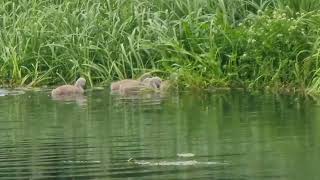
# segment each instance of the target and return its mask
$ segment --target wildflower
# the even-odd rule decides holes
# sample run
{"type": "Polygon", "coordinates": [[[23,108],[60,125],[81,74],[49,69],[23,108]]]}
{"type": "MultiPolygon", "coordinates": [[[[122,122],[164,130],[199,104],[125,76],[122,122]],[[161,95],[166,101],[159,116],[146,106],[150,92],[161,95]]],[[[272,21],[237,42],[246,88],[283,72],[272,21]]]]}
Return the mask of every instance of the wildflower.
{"type": "Polygon", "coordinates": [[[262,14],[262,10],[261,12],[260,8],[257,12],[258,15],[262,14]]]}
{"type": "Polygon", "coordinates": [[[279,38],[283,36],[283,34],[279,33],[281,34],[277,34],[278,39],[279,38]]]}
{"type": "Polygon", "coordinates": [[[251,26],[248,31],[250,33],[254,33],[253,28],[252,26],[251,26]]]}
{"type": "Polygon", "coordinates": [[[289,31],[295,30],[297,27],[296,25],[291,25],[288,30],[289,31]]]}
{"type": "Polygon", "coordinates": [[[255,43],[257,41],[254,39],[250,39],[252,38],[248,39],[248,43],[255,43]]]}

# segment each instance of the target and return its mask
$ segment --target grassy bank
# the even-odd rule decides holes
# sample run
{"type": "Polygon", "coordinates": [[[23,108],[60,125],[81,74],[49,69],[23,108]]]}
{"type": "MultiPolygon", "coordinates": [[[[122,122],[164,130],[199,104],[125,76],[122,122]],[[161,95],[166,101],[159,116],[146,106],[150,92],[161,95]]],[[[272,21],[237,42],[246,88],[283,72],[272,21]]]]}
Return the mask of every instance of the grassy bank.
{"type": "Polygon", "coordinates": [[[107,82],[112,80],[133,77],[150,70],[157,71],[162,77],[167,77],[172,73],[178,73],[181,86],[205,88],[211,86],[226,87],[241,87],[258,89],[267,87],[280,88],[294,88],[303,89],[315,93],[320,91],[320,62],[319,58],[320,48],[320,1],[314,0],[210,0],[168,0],[162,1],[140,0],[90,0],[86,1],[76,0],[65,1],[61,0],[12,0],[0,2],[0,84],[16,86],[25,85],[33,86],[50,85],[73,81],[80,76],[86,77],[91,85],[107,82]]]}

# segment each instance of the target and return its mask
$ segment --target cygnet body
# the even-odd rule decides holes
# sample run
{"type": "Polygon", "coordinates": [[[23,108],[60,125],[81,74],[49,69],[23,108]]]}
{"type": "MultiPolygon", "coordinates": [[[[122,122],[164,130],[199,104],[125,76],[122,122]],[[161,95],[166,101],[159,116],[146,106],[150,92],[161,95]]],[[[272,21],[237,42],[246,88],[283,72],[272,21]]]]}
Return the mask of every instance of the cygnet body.
{"type": "Polygon", "coordinates": [[[161,84],[161,79],[158,77],[153,77],[151,78],[146,78],[141,82],[142,81],[133,80],[127,81],[120,83],[119,87],[118,87],[120,95],[136,95],[140,93],[147,92],[154,92],[154,91],[159,89],[161,84]]]}
{"type": "Polygon", "coordinates": [[[53,96],[76,95],[80,95],[84,93],[84,89],[86,82],[87,81],[83,78],[79,78],[74,85],[64,85],[60,86],[53,90],[52,89],[51,95],[53,96]]]}
{"type": "Polygon", "coordinates": [[[120,90],[121,85],[123,87],[127,87],[138,84],[142,82],[147,78],[151,77],[151,74],[150,73],[146,73],[142,75],[136,80],[132,79],[126,79],[118,81],[111,83],[111,84],[110,88],[112,92],[115,92],[120,91],[120,90]]]}
{"type": "Polygon", "coordinates": [[[142,91],[146,90],[147,88],[142,82],[138,81],[133,81],[125,83],[124,83],[119,86],[119,93],[122,95],[134,95],[138,94],[142,91]]]}
{"type": "Polygon", "coordinates": [[[122,80],[111,83],[111,91],[119,91],[121,86],[122,85],[139,83],[141,82],[136,80],[130,79],[125,79],[123,80],[122,80]]]}
{"type": "Polygon", "coordinates": [[[163,80],[160,86],[160,91],[163,92],[164,92],[170,89],[171,85],[170,81],[166,80],[164,82],[163,80]]]}

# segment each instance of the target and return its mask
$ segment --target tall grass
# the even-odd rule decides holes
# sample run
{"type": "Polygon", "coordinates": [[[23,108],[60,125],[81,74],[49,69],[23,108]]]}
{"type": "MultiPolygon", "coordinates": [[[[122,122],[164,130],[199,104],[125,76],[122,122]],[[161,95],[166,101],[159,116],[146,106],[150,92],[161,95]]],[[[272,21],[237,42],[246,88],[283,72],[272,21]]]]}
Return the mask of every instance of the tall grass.
{"type": "Polygon", "coordinates": [[[319,56],[320,2],[313,0],[183,0],[152,1],[148,0],[90,0],[86,1],[74,0],[67,1],[53,0],[21,0],[0,1],[0,83],[13,86],[26,85],[32,86],[49,85],[65,82],[71,82],[80,76],[84,76],[92,86],[97,83],[136,76],[145,71],[158,71],[164,78],[173,72],[178,74],[180,85],[188,87],[228,86],[251,88],[257,88],[270,87],[281,88],[285,87],[306,89],[310,92],[319,92],[320,84],[319,56]]]}

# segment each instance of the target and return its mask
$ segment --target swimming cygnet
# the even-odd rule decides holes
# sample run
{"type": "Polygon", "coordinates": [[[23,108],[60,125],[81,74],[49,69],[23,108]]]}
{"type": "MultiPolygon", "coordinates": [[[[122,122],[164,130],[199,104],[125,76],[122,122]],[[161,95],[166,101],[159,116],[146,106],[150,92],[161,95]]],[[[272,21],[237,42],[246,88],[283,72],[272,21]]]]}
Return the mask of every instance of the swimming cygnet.
{"type": "Polygon", "coordinates": [[[141,83],[144,79],[151,77],[151,74],[150,73],[146,73],[142,75],[136,80],[132,79],[126,79],[118,81],[111,83],[111,87],[110,85],[111,91],[115,92],[113,91],[119,91],[121,85],[125,86],[129,86],[133,84],[137,84],[141,83]]]}
{"type": "Polygon", "coordinates": [[[122,95],[136,95],[140,93],[149,92],[154,92],[160,88],[161,80],[159,77],[153,77],[151,78],[145,78],[142,82],[140,81],[127,81],[126,83],[122,83],[119,87],[119,93],[122,95]]]}
{"type": "Polygon", "coordinates": [[[72,95],[80,95],[84,93],[84,89],[86,82],[87,81],[83,78],[79,78],[74,85],[64,85],[60,86],[53,90],[52,89],[51,95],[54,96],[72,95]]]}

